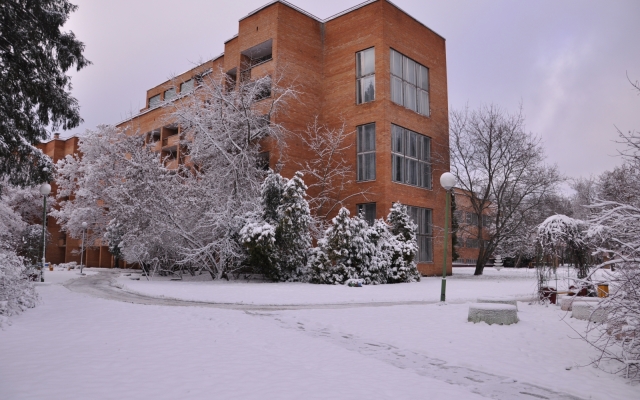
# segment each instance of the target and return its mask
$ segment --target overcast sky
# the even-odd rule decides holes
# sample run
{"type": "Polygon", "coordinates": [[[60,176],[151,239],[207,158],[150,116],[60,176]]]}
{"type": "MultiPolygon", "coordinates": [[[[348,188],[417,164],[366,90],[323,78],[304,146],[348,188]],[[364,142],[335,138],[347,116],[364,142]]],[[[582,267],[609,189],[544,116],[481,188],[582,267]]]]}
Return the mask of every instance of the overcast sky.
{"type": "MultiPolygon", "coordinates": [[[[557,164],[564,174],[574,177],[598,174],[619,164],[616,126],[624,131],[640,129],[640,96],[633,91],[627,79],[640,80],[640,1],[532,0],[394,0],[395,4],[444,37],[447,43],[448,84],[450,109],[494,103],[509,111],[517,111],[519,104],[523,105],[528,129],[543,138],[549,162],[557,164]]],[[[70,0],[79,6],[64,29],[73,31],[86,46],[85,54],[94,64],[73,75],[73,95],[79,100],[84,124],[62,136],[74,134],[103,123],[116,123],[144,107],[146,90],[181,72],[222,53],[225,41],[237,33],[239,19],[269,0],[153,0],[70,0]]],[[[362,2],[358,0],[289,0],[296,5],[322,19],[362,2]]]]}

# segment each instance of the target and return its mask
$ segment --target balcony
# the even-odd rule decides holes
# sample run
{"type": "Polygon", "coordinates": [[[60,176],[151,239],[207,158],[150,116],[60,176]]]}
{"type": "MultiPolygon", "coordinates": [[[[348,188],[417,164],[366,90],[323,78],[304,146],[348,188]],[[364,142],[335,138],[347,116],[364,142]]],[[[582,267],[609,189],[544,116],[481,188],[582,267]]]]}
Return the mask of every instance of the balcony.
{"type": "Polygon", "coordinates": [[[162,142],[162,150],[165,151],[175,148],[179,145],[180,139],[180,135],[176,134],[170,136],[163,139],[162,142]]]}

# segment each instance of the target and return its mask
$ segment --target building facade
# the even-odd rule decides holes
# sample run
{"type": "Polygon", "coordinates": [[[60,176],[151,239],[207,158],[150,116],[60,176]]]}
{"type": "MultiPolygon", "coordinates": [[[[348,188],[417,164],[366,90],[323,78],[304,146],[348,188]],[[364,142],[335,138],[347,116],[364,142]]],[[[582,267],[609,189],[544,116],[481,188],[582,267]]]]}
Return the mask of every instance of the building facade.
{"type": "MultiPolygon", "coordinates": [[[[46,223],[50,238],[46,246],[46,261],[54,264],[58,264],[72,262],[80,263],[81,258],[80,254],[82,247],[81,239],[72,238],[61,230],[54,217],[48,215],[46,223]]],[[[53,139],[38,146],[42,151],[52,159],[55,163],[69,155],[79,154],[78,146],[79,139],[76,135],[65,139],[60,139],[59,134],[55,134],[53,139]]],[[[85,243],[85,252],[83,258],[83,262],[86,266],[93,267],[111,268],[115,267],[115,259],[110,253],[107,246],[101,241],[97,241],[94,243],[85,243]]],[[[52,190],[52,194],[57,193],[57,186],[55,182],[51,182],[52,190]]],[[[120,267],[125,265],[122,261],[120,267]]]]}
{"type": "MultiPolygon", "coordinates": [[[[151,146],[168,160],[167,168],[190,162],[180,147],[181,127],[167,122],[167,111],[161,105],[197,88],[197,78],[211,71],[223,71],[231,80],[249,79],[280,73],[284,78],[283,85],[294,85],[300,97],[277,116],[278,123],[294,134],[287,139],[288,154],[281,170],[282,175],[290,177],[295,173],[297,164],[311,155],[297,132],[304,132],[315,119],[329,128],[340,128],[345,122],[347,131],[353,131],[347,161],[352,167],[352,180],[346,194],[367,191],[367,196],[353,196],[344,203],[353,215],[360,212],[370,221],[376,218],[385,218],[394,202],[404,203],[417,224],[419,242],[418,269],[424,275],[434,275],[442,272],[445,192],[438,183],[439,176],[449,168],[448,103],[445,39],[387,0],[371,0],[324,20],[318,18],[285,1],[273,1],[240,19],[237,35],[225,42],[223,54],[148,90],[146,94],[146,108],[117,126],[144,135],[151,146]]],[[[276,150],[265,143],[264,147],[269,153],[268,162],[272,168],[282,160],[276,150]]],[[[447,259],[447,270],[451,272],[451,255],[447,259]]]]}

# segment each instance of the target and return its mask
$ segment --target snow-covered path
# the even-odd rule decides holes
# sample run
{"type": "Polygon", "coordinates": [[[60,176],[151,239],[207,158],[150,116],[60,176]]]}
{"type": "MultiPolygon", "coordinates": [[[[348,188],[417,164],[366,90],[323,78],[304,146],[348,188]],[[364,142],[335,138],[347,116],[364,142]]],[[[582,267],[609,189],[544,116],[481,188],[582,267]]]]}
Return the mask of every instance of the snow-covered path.
{"type": "Polygon", "coordinates": [[[434,304],[438,301],[399,301],[356,303],[299,304],[277,305],[233,303],[194,301],[152,296],[123,290],[115,283],[115,278],[121,273],[109,271],[102,271],[97,274],[72,280],[63,285],[71,291],[87,294],[95,297],[138,304],[183,307],[201,307],[240,310],[250,310],[254,311],[265,310],[285,310],[318,309],[357,308],[366,307],[382,307],[402,305],[434,304]]]}
{"type": "Polygon", "coordinates": [[[466,304],[442,305],[408,302],[368,304],[338,304],[269,306],[242,304],[208,304],[167,299],[128,293],[113,286],[112,274],[103,273],[64,283],[67,288],[56,284],[38,287],[44,304],[13,319],[13,325],[0,331],[0,399],[85,399],[199,399],[204,398],[249,399],[337,398],[342,399],[483,399],[640,399],[638,389],[616,376],[607,375],[590,367],[576,368],[589,362],[589,349],[583,341],[568,338],[566,324],[552,321],[559,315],[556,309],[523,305],[520,324],[504,327],[465,323],[466,304]]]}

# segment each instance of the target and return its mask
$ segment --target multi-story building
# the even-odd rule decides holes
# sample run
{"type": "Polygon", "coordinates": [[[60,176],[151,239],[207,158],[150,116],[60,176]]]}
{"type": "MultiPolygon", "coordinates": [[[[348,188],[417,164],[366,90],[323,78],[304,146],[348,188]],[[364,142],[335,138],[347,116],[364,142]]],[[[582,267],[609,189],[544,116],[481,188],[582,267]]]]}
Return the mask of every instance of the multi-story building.
{"type": "MultiPolygon", "coordinates": [[[[423,275],[434,275],[442,272],[445,191],[437,184],[440,174],[449,170],[448,106],[445,39],[387,0],[370,0],[324,20],[316,17],[285,1],[273,1],[240,19],[238,33],[226,42],[223,54],[148,90],[145,109],[117,126],[145,135],[155,149],[168,159],[168,168],[187,161],[180,146],[181,127],[166,121],[166,109],[159,106],[193,89],[199,76],[210,71],[221,71],[233,80],[251,79],[276,73],[284,74],[284,84],[294,83],[300,98],[276,118],[290,132],[304,132],[314,119],[331,128],[340,127],[345,121],[347,130],[354,132],[347,160],[352,166],[353,179],[346,192],[353,193],[367,192],[367,196],[355,196],[344,202],[352,214],[362,212],[368,220],[386,217],[393,202],[399,201],[407,206],[418,227],[419,253],[418,268],[423,275]]],[[[280,172],[285,176],[293,176],[297,162],[311,155],[299,136],[294,134],[288,138],[289,158],[280,172]]],[[[278,163],[278,155],[274,151],[268,159],[272,168],[278,163]]],[[[450,255],[446,267],[451,271],[450,255]]],[[[264,150],[270,150],[267,142],[264,150]]]]}
{"type": "MultiPolygon", "coordinates": [[[[65,232],[61,230],[54,217],[48,215],[46,223],[50,238],[47,243],[46,248],[46,261],[55,264],[66,263],[74,261],[80,264],[81,240],[68,236],[65,232]]],[[[78,154],[78,145],[79,139],[76,135],[62,140],[57,132],[53,139],[38,146],[42,151],[52,159],[54,163],[64,158],[68,155],[78,154]]],[[[100,239],[93,243],[85,243],[85,253],[82,260],[85,265],[92,267],[99,267],[110,268],[115,266],[115,261],[113,256],[109,253],[108,248],[100,239]]],[[[57,186],[55,182],[51,182],[52,190],[52,194],[57,193],[57,186]]],[[[123,261],[120,266],[124,266],[123,261]]]]}
{"type": "Polygon", "coordinates": [[[489,239],[489,233],[486,231],[491,228],[492,223],[491,214],[491,208],[486,208],[482,214],[476,213],[472,206],[470,192],[457,188],[454,189],[456,208],[454,216],[457,223],[457,244],[455,249],[458,254],[458,259],[452,263],[454,267],[461,266],[467,267],[471,266],[475,267],[479,256],[480,248],[484,241],[489,239]],[[482,233],[481,238],[478,237],[478,227],[482,227],[482,233]]]}

